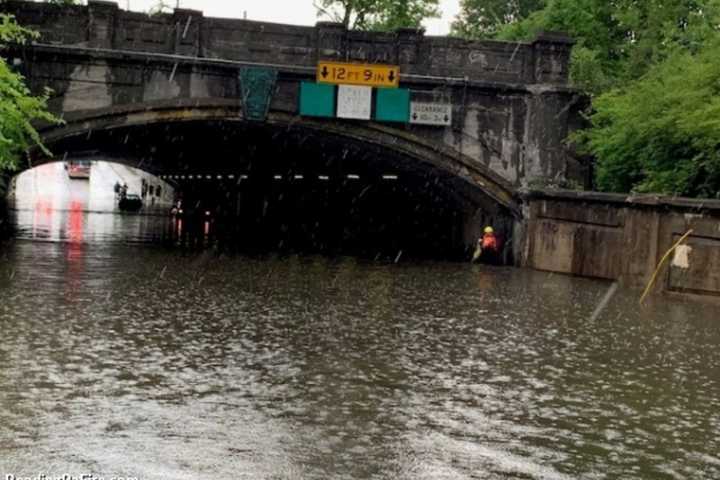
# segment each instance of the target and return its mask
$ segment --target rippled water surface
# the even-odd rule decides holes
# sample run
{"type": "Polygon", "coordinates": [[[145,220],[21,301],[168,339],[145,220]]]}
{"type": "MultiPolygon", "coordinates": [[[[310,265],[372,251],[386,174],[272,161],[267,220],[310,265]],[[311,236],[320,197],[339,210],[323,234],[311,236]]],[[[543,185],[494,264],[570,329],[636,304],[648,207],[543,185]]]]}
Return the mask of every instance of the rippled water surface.
{"type": "Polygon", "coordinates": [[[60,211],[41,208],[18,212],[18,238],[0,247],[0,475],[128,475],[143,479],[489,479],[720,478],[720,318],[717,307],[655,299],[646,309],[637,306],[638,292],[620,291],[594,322],[591,315],[609,287],[606,283],[528,271],[448,263],[379,264],[346,258],[225,256],[208,251],[196,253],[144,243],[164,236],[167,219],[60,211]]]}

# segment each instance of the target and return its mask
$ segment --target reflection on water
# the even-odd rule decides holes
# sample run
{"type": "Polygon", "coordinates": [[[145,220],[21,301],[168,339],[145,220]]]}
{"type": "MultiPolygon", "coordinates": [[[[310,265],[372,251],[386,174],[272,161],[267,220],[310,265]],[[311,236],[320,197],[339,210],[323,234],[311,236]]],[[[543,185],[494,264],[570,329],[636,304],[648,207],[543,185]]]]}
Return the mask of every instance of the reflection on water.
{"type": "Polygon", "coordinates": [[[73,179],[69,177],[65,162],[48,163],[23,172],[13,180],[10,196],[15,208],[19,210],[32,210],[37,208],[59,210],[67,209],[72,205],[81,205],[84,210],[92,212],[117,212],[117,197],[116,186],[127,185],[127,193],[142,196],[145,211],[167,211],[173,202],[175,193],[174,188],[161,179],[137,169],[104,161],[88,162],[91,166],[90,178],[84,179],[73,179]]]}
{"type": "Polygon", "coordinates": [[[131,192],[138,190],[142,180],[152,178],[135,169],[105,162],[93,162],[92,173],[89,180],[70,180],[61,162],[41,166],[25,172],[15,179],[12,197],[13,215],[17,238],[47,241],[67,241],[73,243],[119,242],[156,242],[168,238],[177,237],[177,225],[173,225],[165,214],[169,209],[172,188],[163,183],[165,195],[160,198],[146,198],[144,211],[157,215],[120,214],[117,208],[117,201],[114,183],[129,183],[131,192]]]}
{"type": "Polygon", "coordinates": [[[15,210],[10,213],[15,221],[16,238],[45,241],[67,241],[73,243],[134,242],[160,242],[166,239],[176,238],[178,233],[178,222],[173,222],[166,216],[152,216],[146,215],[87,212],[82,204],[72,202],[68,210],[59,211],[47,208],[41,203],[33,210],[15,210]]]}
{"type": "Polygon", "coordinates": [[[589,319],[609,286],[605,283],[535,272],[446,263],[379,264],[346,258],[221,256],[129,244],[162,238],[167,220],[148,217],[85,213],[71,204],[60,212],[47,207],[17,212],[19,238],[0,249],[0,475],[64,474],[129,475],[145,479],[434,479],[720,478],[720,328],[716,307],[659,301],[641,310],[635,292],[620,292],[595,322],[589,319]]]}

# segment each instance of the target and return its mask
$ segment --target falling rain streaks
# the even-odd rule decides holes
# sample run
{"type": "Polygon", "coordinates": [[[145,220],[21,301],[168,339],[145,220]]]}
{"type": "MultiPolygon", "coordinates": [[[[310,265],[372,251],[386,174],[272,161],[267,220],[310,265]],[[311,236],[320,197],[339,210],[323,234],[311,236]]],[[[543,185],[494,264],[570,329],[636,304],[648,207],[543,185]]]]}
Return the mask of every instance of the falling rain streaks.
{"type": "Polygon", "coordinates": [[[254,477],[282,477],[289,471],[304,479],[365,478],[377,471],[395,478],[521,478],[548,479],[621,477],[654,478],[680,471],[693,478],[718,476],[717,412],[720,385],[713,373],[720,361],[717,330],[711,327],[715,312],[677,303],[666,303],[664,317],[637,305],[636,296],[608,283],[517,270],[475,268],[465,264],[376,262],[299,255],[250,257],[184,253],[125,244],[89,244],[78,258],[68,243],[15,241],[0,268],[17,272],[12,282],[0,278],[0,298],[14,300],[0,306],[2,374],[0,378],[0,470],[16,466],[37,470],[46,460],[73,469],[92,463],[107,471],[132,466],[137,476],[227,477],[239,464],[254,477]],[[17,440],[17,433],[33,428],[33,441],[17,440]],[[84,432],[78,441],[55,432],[67,430],[84,432]],[[68,301],[67,281],[72,281],[76,301],[68,301]],[[597,322],[588,322],[587,312],[595,310],[597,322]]]}

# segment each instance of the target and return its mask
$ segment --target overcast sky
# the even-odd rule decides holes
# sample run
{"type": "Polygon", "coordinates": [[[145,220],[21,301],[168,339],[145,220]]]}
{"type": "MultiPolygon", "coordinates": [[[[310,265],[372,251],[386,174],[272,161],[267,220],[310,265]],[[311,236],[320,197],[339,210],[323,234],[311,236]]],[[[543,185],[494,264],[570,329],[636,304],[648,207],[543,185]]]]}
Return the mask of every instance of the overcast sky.
{"type": "MultiPolygon", "coordinates": [[[[189,8],[203,11],[205,16],[237,18],[242,18],[246,11],[248,19],[255,20],[304,25],[314,25],[318,19],[312,0],[180,0],[180,5],[185,8],[189,8]]],[[[450,23],[459,10],[459,0],[439,0],[443,18],[427,21],[425,25],[428,35],[444,35],[448,33],[450,27],[450,23]]],[[[140,11],[148,11],[158,0],[116,0],[123,10],[129,6],[131,10],[140,11]]],[[[176,4],[177,0],[165,0],[166,3],[176,4]]]]}

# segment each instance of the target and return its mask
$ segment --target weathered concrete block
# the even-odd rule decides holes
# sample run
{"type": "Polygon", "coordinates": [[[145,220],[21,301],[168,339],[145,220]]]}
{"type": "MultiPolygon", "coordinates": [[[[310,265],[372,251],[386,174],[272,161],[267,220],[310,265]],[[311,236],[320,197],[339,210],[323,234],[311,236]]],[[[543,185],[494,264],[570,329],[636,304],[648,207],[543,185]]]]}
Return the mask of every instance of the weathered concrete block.
{"type": "Polygon", "coordinates": [[[535,64],[534,73],[534,78],[536,83],[550,84],[566,84],[568,79],[569,71],[568,67],[570,55],[574,41],[562,33],[550,32],[541,32],[533,43],[535,64]]]}
{"type": "Polygon", "coordinates": [[[420,47],[425,33],[424,29],[405,28],[397,30],[396,35],[397,51],[396,58],[397,63],[404,72],[412,73],[418,60],[420,52],[420,47]]]}
{"type": "Polygon", "coordinates": [[[174,53],[182,55],[195,56],[200,56],[201,52],[203,16],[203,12],[201,11],[186,9],[175,9],[173,13],[173,18],[175,26],[175,38],[174,53]]]}
{"type": "Polygon", "coordinates": [[[323,60],[344,60],[346,49],[346,31],[342,24],[333,22],[318,22],[316,25],[316,61],[323,60]]]}
{"type": "Polygon", "coordinates": [[[89,46],[97,48],[113,48],[114,44],[115,29],[117,14],[119,9],[117,3],[103,0],[89,0],[87,8],[88,14],[88,42],[89,46]]]}

